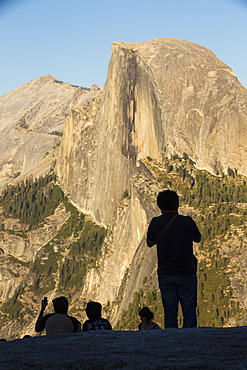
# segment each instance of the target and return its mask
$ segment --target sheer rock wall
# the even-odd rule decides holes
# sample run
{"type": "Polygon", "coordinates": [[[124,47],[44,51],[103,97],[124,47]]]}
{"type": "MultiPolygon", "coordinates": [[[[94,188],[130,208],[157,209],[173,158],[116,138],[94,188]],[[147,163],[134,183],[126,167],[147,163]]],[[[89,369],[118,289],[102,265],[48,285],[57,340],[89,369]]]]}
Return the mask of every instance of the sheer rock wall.
{"type": "Polygon", "coordinates": [[[247,175],[247,157],[245,145],[247,137],[247,91],[238,81],[232,70],[215,56],[210,50],[197,44],[177,39],[162,38],[139,44],[117,42],[113,44],[106,83],[95,101],[90,105],[72,110],[65,126],[64,138],[58,160],[57,171],[64,187],[70,194],[72,199],[83,211],[91,213],[97,221],[105,225],[110,222],[116,206],[124,191],[131,189],[131,178],[138,172],[139,160],[148,156],[160,160],[165,151],[166,155],[173,153],[181,154],[186,153],[196,162],[197,167],[206,169],[212,172],[221,171],[226,172],[229,167],[247,175]]]}

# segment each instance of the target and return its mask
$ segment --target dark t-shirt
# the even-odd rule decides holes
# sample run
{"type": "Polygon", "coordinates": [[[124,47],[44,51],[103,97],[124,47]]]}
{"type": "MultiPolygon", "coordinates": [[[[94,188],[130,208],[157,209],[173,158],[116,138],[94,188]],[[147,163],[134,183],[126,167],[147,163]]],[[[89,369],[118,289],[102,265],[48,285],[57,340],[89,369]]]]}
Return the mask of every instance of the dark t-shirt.
{"type": "Polygon", "coordinates": [[[154,322],[153,323],[153,324],[150,328],[146,329],[144,328],[144,324],[142,322],[138,324],[138,330],[156,330],[160,330],[160,329],[159,325],[154,322]]]}
{"type": "Polygon", "coordinates": [[[86,320],[83,325],[82,331],[97,330],[112,330],[112,328],[110,323],[107,319],[101,318],[97,318],[99,319],[86,320]]]}
{"type": "MultiPolygon", "coordinates": [[[[158,270],[158,275],[186,275],[195,273],[195,259],[193,253],[193,241],[201,234],[192,218],[188,216],[178,215],[178,216],[161,237],[157,240],[158,270]]],[[[172,218],[176,212],[167,212],[160,216],[152,219],[149,226],[146,240],[155,241],[157,236],[165,226],[172,218]]]]}

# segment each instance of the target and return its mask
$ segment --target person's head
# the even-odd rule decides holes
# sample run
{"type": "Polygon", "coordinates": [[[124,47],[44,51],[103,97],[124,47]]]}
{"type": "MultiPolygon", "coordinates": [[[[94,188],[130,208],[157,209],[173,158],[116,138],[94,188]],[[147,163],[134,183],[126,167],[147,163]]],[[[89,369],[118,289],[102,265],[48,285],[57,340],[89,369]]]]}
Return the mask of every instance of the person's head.
{"type": "Polygon", "coordinates": [[[143,307],[139,312],[139,314],[141,321],[145,323],[149,322],[153,320],[154,316],[153,312],[147,307],[143,307]]]}
{"type": "Polygon", "coordinates": [[[179,197],[175,191],[167,190],[159,192],[159,193],[157,197],[157,204],[161,211],[175,211],[178,209],[179,205],[179,197]]]}
{"type": "Polygon", "coordinates": [[[86,309],[86,313],[89,319],[91,320],[99,318],[101,318],[102,305],[98,302],[91,301],[87,303],[86,309]]]}
{"type": "Polygon", "coordinates": [[[61,296],[52,300],[53,304],[55,313],[66,314],[67,314],[68,308],[68,301],[66,297],[61,296]]]}
{"type": "Polygon", "coordinates": [[[29,335],[25,335],[24,334],[23,339],[30,338],[32,337],[29,335]]]}

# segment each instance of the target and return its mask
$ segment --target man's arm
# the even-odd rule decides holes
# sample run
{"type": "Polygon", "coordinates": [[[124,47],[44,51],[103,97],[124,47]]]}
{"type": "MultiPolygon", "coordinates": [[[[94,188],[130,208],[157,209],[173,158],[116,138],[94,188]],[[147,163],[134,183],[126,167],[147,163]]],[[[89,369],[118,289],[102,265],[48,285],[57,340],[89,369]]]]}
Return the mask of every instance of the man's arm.
{"type": "Polygon", "coordinates": [[[88,331],[87,321],[89,320],[86,320],[83,324],[81,332],[82,331],[88,331]]]}
{"type": "Polygon", "coordinates": [[[199,235],[194,237],[193,241],[197,243],[199,243],[201,240],[201,234],[199,234],[199,235]]]}
{"type": "Polygon", "coordinates": [[[147,240],[147,246],[150,247],[154,246],[156,243],[156,241],[147,240]]]}
{"type": "Polygon", "coordinates": [[[74,334],[76,332],[81,332],[81,324],[75,317],[69,316],[68,316],[72,322],[73,323],[74,331],[73,330],[74,334]]]}
{"type": "Polygon", "coordinates": [[[147,245],[150,249],[152,247],[156,244],[155,235],[157,234],[154,234],[153,229],[153,219],[152,219],[149,225],[147,232],[146,241],[147,245]]]}
{"type": "Polygon", "coordinates": [[[46,299],[43,299],[41,303],[41,309],[35,325],[35,330],[36,332],[40,332],[45,328],[45,324],[46,323],[42,322],[44,312],[46,307],[48,303],[46,299]]]}

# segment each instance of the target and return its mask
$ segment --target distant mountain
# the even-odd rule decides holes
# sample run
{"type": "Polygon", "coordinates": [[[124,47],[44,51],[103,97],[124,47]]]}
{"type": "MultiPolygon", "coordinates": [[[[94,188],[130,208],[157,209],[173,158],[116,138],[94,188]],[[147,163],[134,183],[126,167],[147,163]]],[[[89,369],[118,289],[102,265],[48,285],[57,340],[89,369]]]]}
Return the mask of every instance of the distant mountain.
{"type": "Polygon", "coordinates": [[[163,315],[156,273],[156,251],[145,246],[145,235],[150,218],[159,213],[156,204],[156,195],[160,189],[171,188],[179,192],[181,199],[181,213],[193,215],[204,237],[195,251],[198,258],[198,321],[200,326],[227,326],[246,325],[246,232],[247,218],[246,105],[247,91],[237,80],[232,70],[205,47],[178,39],[162,38],[139,44],[118,42],[114,44],[106,82],[102,89],[93,86],[90,91],[64,84],[48,76],[30,82],[32,94],[26,84],[21,94],[12,99],[10,93],[5,95],[3,112],[11,124],[1,124],[4,160],[0,179],[2,185],[14,183],[4,189],[0,202],[1,210],[0,253],[2,271],[0,278],[2,293],[0,300],[0,317],[3,334],[11,338],[14,333],[33,334],[34,323],[42,297],[47,294],[49,301],[59,294],[66,294],[71,300],[71,312],[82,320],[85,316],[83,309],[88,299],[99,300],[103,305],[105,314],[116,328],[136,328],[138,307],[148,305],[154,310],[157,321],[162,325],[163,315]],[[31,98],[27,114],[24,102],[31,98]],[[15,145],[15,150],[8,152],[7,148],[15,145]],[[71,92],[71,101],[67,101],[68,91],[71,92]],[[33,99],[38,90],[37,105],[33,99]],[[37,142],[42,150],[36,152],[37,142]]]}
{"type": "Polygon", "coordinates": [[[37,175],[47,173],[54,162],[54,158],[50,157],[44,161],[41,160],[52,150],[52,148],[60,143],[63,132],[64,123],[71,108],[82,104],[89,103],[93,97],[98,93],[97,89],[87,89],[77,86],[73,86],[62,82],[51,76],[44,76],[35,79],[1,97],[0,98],[0,133],[1,137],[0,154],[0,186],[5,185],[20,176],[23,178],[34,172],[34,168],[38,165],[38,170],[37,175]]]}

